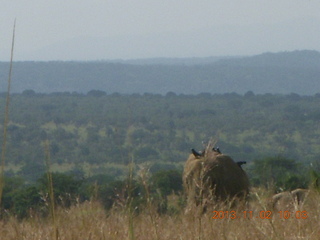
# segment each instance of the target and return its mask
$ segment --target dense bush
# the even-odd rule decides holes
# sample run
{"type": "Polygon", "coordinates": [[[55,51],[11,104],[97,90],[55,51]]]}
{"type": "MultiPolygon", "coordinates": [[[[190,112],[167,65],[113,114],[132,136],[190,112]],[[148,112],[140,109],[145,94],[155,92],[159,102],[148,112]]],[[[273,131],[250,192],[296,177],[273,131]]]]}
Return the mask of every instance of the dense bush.
{"type": "Polygon", "coordinates": [[[162,196],[167,196],[172,193],[176,193],[177,194],[182,191],[182,173],[176,170],[163,170],[157,172],[152,176],[150,180],[151,180],[154,189],[159,189],[159,192],[160,190],[162,196]]]}
{"type": "Polygon", "coordinates": [[[276,192],[286,190],[292,190],[298,188],[307,188],[310,180],[308,175],[308,170],[294,160],[285,158],[280,156],[275,157],[269,157],[262,159],[255,160],[251,166],[249,172],[253,185],[258,186],[264,186],[272,189],[276,192]]]}
{"type": "MultiPolygon", "coordinates": [[[[52,182],[54,193],[55,205],[61,207],[67,208],[74,204],[89,200],[99,200],[107,211],[113,207],[123,209],[130,208],[134,213],[138,213],[148,208],[150,204],[155,207],[159,213],[166,213],[169,207],[168,202],[168,196],[174,193],[178,196],[182,196],[182,173],[178,170],[173,169],[169,170],[160,170],[151,175],[146,171],[146,175],[140,176],[135,174],[122,180],[106,174],[101,174],[93,176],[89,178],[80,178],[72,174],[52,173],[52,182]]],[[[290,190],[297,188],[304,188],[309,185],[319,189],[319,175],[316,171],[312,171],[312,178],[307,178],[308,170],[302,171],[299,165],[294,161],[289,159],[278,157],[273,157],[255,161],[248,171],[253,185],[271,187],[273,191],[290,190]]],[[[46,216],[49,212],[50,203],[48,188],[48,178],[46,173],[33,184],[26,185],[23,179],[15,177],[7,177],[5,180],[5,185],[2,202],[2,213],[6,212],[20,218],[24,218],[31,215],[46,216]]],[[[171,207],[171,212],[175,210],[171,207]]]]}

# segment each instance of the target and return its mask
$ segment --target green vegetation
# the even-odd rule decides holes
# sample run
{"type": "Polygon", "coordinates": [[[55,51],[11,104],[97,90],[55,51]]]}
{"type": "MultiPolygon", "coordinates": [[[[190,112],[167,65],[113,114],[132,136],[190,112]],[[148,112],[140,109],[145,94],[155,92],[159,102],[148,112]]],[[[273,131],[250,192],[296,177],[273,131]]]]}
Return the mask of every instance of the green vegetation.
{"type": "MultiPolygon", "coordinates": [[[[51,188],[48,182],[48,178],[46,173],[42,176],[33,184],[27,184],[22,178],[16,177],[7,177],[5,180],[5,186],[3,194],[2,209],[2,218],[8,216],[16,216],[19,218],[24,218],[36,215],[40,217],[48,216],[51,210],[51,206],[57,206],[67,209],[74,205],[89,201],[99,202],[105,209],[109,211],[113,208],[118,209],[126,209],[132,214],[137,214],[148,208],[150,212],[154,211],[158,214],[162,214],[166,213],[171,214],[181,212],[185,204],[185,199],[183,195],[182,182],[182,173],[176,170],[163,170],[152,174],[145,168],[136,173],[133,170],[128,177],[122,180],[118,178],[114,178],[107,174],[94,176],[86,178],[72,174],[52,173],[51,183],[53,187],[51,188]],[[174,204],[168,199],[173,196],[177,199],[174,204]],[[54,193],[49,193],[52,189],[54,193]],[[55,199],[50,199],[52,195],[55,199]]],[[[318,191],[319,173],[313,170],[308,176],[309,171],[304,171],[299,173],[293,172],[295,163],[294,161],[287,159],[268,158],[258,161],[251,171],[249,170],[249,174],[253,174],[252,187],[266,189],[270,192],[275,192],[309,187],[318,191]],[[261,165],[265,166],[265,172],[260,169],[261,165]]]]}
{"type": "MultiPolygon", "coordinates": [[[[54,168],[66,172],[74,169],[83,170],[87,176],[109,172],[114,176],[125,174],[123,167],[133,159],[135,163],[149,162],[156,164],[159,169],[181,169],[191,148],[203,149],[202,141],[206,143],[212,137],[218,140],[218,144],[223,153],[229,154],[237,161],[247,161],[250,166],[253,160],[267,157],[280,156],[294,160],[305,165],[312,163],[319,170],[320,149],[317,144],[320,134],[320,98],[318,94],[314,96],[301,96],[296,94],[284,95],[256,95],[250,92],[242,96],[234,93],[219,95],[221,94],[177,95],[169,92],[166,96],[149,94],[139,95],[102,94],[98,92],[97,96],[70,93],[38,94],[32,91],[27,91],[20,94],[16,94],[11,97],[10,122],[8,128],[7,151],[7,166],[15,166],[9,174],[18,174],[32,181],[36,180],[45,169],[44,162],[45,157],[44,144],[45,140],[49,139],[51,162],[54,168]]],[[[5,96],[0,98],[0,112],[4,112],[5,96]]]]}
{"type": "Polygon", "coordinates": [[[26,185],[23,179],[16,177],[6,178],[2,204],[3,213],[1,217],[5,217],[4,213],[22,218],[28,217],[33,214],[40,216],[47,216],[51,210],[51,205],[67,208],[85,201],[92,200],[99,201],[106,210],[110,210],[113,207],[122,207],[131,205],[134,212],[137,213],[141,211],[147,203],[158,205],[158,211],[162,213],[167,212],[167,196],[173,193],[180,194],[182,190],[181,173],[170,170],[168,171],[161,171],[156,174],[150,179],[135,177],[127,178],[123,180],[117,180],[107,175],[99,175],[84,179],[71,174],[52,173],[52,184],[53,194],[50,193],[51,189],[49,186],[47,173],[40,177],[37,182],[31,185],[26,185]],[[50,197],[54,196],[52,205],[50,197]],[[151,183],[151,185],[145,185],[151,183]]]}
{"type": "Polygon", "coordinates": [[[258,186],[263,186],[269,189],[280,192],[284,190],[293,190],[297,188],[308,188],[308,185],[312,185],[310,177],[311,177],[312,172],[308,171],[302,164],[298,164],[295,160],[283,158],[284,157],[270,157],[260,160],[254,160],[252,165],[252,169],[248,171],[254,176],[251,180],[253,185],[258,186]]]}
{"type": "MultiPolygon", "coordinates": [[[[181,175],[183,167],[191,148],[203,149],[202,141],[206,142],[212,137],[216,138],[221,151],[233,157],[235,161],[248,161],[243,167],[247,172],[253,187],[266,187],[272,192],[312,186],[318,188],[320,167],[318,159],[320,155],[318,141],[320,132],[319,95],[312,96],[286,95],[259,95],[249,92],[242,96],[234,93],[221,95],[204,93],[197,95],[177,95],[169,92],[166,96],[149,94],[141,95],[137,94],[127,95],[113,94],[109,95],[101,91],[92,91],[86,95],[74,93],[39,94],[29,89],[21,94],[16,94],[11,97],[10,122],[8,128],[6,176],[2,204],[3,213],[24,218],[33,214],[47,217],[50,198],[48,187],[52,181],[54,201],[55,206],[69,207],[75,204],[90,200],[99,201],[108,211],[114,206],[130,206],[132,216],[147,207],[150,213],[154,205],[157,213],[178,212],[183,205],[181,175]],[[169,199],[174,191],[179,199],[178,205],[172,206],[169,199]],[[51,178],[47,177],[45,159],[50,157],[51,178]],[[136,165],[135,170],[127,171],[132,161],[136,165]]],[[[5,105],[5,93],[0,99],[1,108],[5,105]]]]}
{"type": "MultiPolygon", "coordinates": [[[[5,113],[3,117],[2,161],[0,185],[0,239],[76,239],[82,238],[95,239],[137,239],[170,239],[178,236],[187,239],[237,238],[248,239],[248,233],[256,238],[285,238],[289,236],[310,237],[316,234],[320,215],[319,196],[319,161],[320,151],[317,145],[320,129],[319,94],[307,97],[296,94],[284,95],[255,95],[251,90],[242,96],[235,93],[221,94],[178,95],[170,91],[166,96],[149,94],[121,95],[117,93],[109,95],[100,90],[91,90],[86,94],[68,93],[39,94],[32,90],[26,90],[12,97],[12,109],[8,123],[11,71],[11,63],[8,92],[0,95],[0,111],[5,113]],[[198,144],[202,140],[207,141],[212,137],[217,139],[221,149],[236,160],[246,160],[248,164],[247,171],[253,185],[250,214],[260,212],[258,223],[247,224],[246,216],[235,224],[227,218],[219,217],[219,226],[212,227],[213,217],[207,213],[200,214],[199,208],[195,207],[189,215],[183,215],[185,200],[182,190],[182,167],[188,151],[191,147],[204,148],[198,144]],[[268,205],[268,199],[259,197],[267,193],[263,188],[273,192],[311,187],[309,200],[297,207],[307,209],[295,212],[295,216],[284,228],[282,219],[260,217],[268,205]],[[5,155],[8,162],[5,174],[5,155]],[[300,223],[301,218],[305,220],[305,227],[300,223]],[[52,221],[46,221],[50,212],[52,221]],[[58,171],[52,173],[52,166],[58,171]]],[[[199,79],[203,86],[208,87],[207,73],[213,70],[215,74],[224,69],[219,79],[227,85],[239,74],[248,76],[240,81],[249,83],[260,70],[259,62],[273,69],[272,74],[281,75],[283,69],[275,71],[279,63],[271,53],[250,59],[221,60],[209,68],[193,65],[191,70],[181,65],[169,73],[178,74],[196,79],[193,71],[200,69],[199,79]],[[227,71],[240,67],[240,71],[227,71]],[[225,72],[231,74],[226,79],[225,72]]],[[[128,75],[136,75],[143,67],[124,66],[119,64],[110,64],[112,69],[128,75]]],[[[312,61],[298,73],[307,73],[311,83],[318,77],[317,67],[312,61]]],[[[216,203],[213,211],[229,215],[229,207],[221,203],[216,203]]],[[[166,74],[161,75],[163,66],[155,66],[152,70],[159,75],[158,84],[166,74]]],[[[284,68],[291,75],[292,69],[301,65],[294,61],[284,68]]],[[[85,69],[87,64],[73,62],[71,66],[85,69]]],[[[289,62],[285,52],[279,62],[289,62]]],[[[80,77],[79,87],[83,87],[85,76],[80,77]]],[[[280,85],[286,86],[288,74],[280,85]]],[[[238,208],[232,212],[243,213],[243,209],[238,208]]],[[[301,58],[305,52],[294,52],[301,58]]],[[[315,59],[319,53],[309,52],[315,59]]],[[[49,64],[60,67],[61,62],[49,64]]],[[[177,78],[178,87],[184,83],[177,78]]],[[[102,67],[95,62],[94,69],[102,67]]],[[[121,81],[124,76],[115,74],[121,81]]],[[[73,78],[69,83],[75,83],[73,78]]]]}

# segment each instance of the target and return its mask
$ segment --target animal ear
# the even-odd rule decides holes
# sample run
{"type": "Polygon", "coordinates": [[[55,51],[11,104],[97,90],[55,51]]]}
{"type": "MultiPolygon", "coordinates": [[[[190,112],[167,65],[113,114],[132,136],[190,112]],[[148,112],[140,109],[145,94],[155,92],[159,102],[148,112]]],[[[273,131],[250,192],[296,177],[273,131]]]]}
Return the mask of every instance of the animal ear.
{"type": "Polygon", "coordinates": [[[201,154],[195,150],[193,149],[191,149],[192,154],[197,158],[201,156],[201,154]]]}

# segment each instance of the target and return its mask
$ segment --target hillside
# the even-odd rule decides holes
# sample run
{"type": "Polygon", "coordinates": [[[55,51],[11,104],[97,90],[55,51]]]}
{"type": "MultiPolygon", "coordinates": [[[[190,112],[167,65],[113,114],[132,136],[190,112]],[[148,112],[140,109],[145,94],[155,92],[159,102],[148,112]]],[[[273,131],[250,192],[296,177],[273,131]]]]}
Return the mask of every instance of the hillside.
{"type": "MultiPolygon", "coordinates": [[[[62,92],[74,92],[85,93],[93,89],[98,89],[110,93],[118,92],[127,94],[138,93],[144,93],[165,94],[169,92],[174,92],[178,94],[197,94],[202,92],[217,93],[233,92],[243,94],[249,91],[256,93],[276,93],[283,94],[296,93],[302,95],[311,95],[320,92],[320,53],[315,51],[295,51],[293,52],[267,53],[250,57],[227,58],[183,59],[153,59],[125,61],[73,62],[15,62],[13,68],[13,75],[12,88],[13,92],[22,92],[30,88],[40,93],[62,92]]],[[[0,66],[0,89],[6,89],[6,82],[9,64],[2,62],[0,66]]]]}

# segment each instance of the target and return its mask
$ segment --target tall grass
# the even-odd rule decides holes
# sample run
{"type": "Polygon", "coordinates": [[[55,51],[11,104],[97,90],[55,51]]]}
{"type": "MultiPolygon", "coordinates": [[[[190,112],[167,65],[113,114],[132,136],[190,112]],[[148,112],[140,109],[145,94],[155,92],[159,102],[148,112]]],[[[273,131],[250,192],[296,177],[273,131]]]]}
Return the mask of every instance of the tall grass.
{"type": "Polygon", "coordinates": [[[139,173],[140,179],[145,191],[145,196],[147,204],[147,208],[151,223],[154,230],[155,236],[156,237],[152,239],[157,239],[157,240],[161,239],[159,237],[157,225],[155,218],[156,211],[155,213],[152,203],[151,195],[149,185],[149,179],[150,179],[148,175],[149,173],[149,169],[147,166],[143,166],[139,173]]]}
{"type": "Polygon", "coordinates": [[[11,83],[12,75],[13,59],[14,45],[15,39],[15,35],[16,19],[14,22],[12,40],[11,50],[10,65],[9,69],[8,82],[6,100],[3,129],[3,137],[1,157],[1,161],[0,182],[0,207],[1,205],[2,197],[3,193],[4,181],[5,159],[6,153],[7,133],[7,129],[9,121],[9,109],[10,97],[11,83]]]}
{"type": "Polygon", "coordinates": [[[55,207],[55,203],[54,192],[52,175],[50,167],[51,166],[50,149],[49,140],[46,140],[44,144],[45,146],[45,161],[47,172],[48,189],[49,195],[49,207],[51,215],[52,220],[52,224],[54,228],[54,238],[52,239],[58,240],[59,238],[59,233],[56,221],[55,207]]]}
{"type": "MultiPolygon", "coordinates": [[[[135,238],[141,240],[146,240],[155,239],[154,226],[156,223],[159,239],[164,240],[170,239],[177,240],[193,240],[199,238],[199,217],[201,218],[201,239],[206,240],[212,239],[243,240],[275,240],[282,239],[299,240],[303,239],[314,240],[319,240],[320,232],[320,197],[318,193],[314,192],[310,195],[308,200],[295,211],[306,211],[309,216],[305,219],[297,218],[294,216],[287,219],[281,218],[279,212],[272,212],[272,217],[269,219],[259,217],[260,212],[265,213],[267,199],[262,199],[264,193],[260,191],[261,201],[256,200],[252,200],[246,210],[234,209],[240,217],[233,219],[222,217],[213,220],[214,215],[211,210],[199,216],[192,213],[186,214],[182,213],[157,215],[153,210],[154,218],[154,224],[150,220],[150,216],[148,210],[137,215],[133,218],[135,238]],[[247,211],[246,218],[244,212],[247,211]]],[[[128,234],[130,226],[128,223],[128,213],[116,210],[108,212],[104,211],[102,206],[97,201],[88,201],[84,203],[75,205],[68,209],[60,208],[56,209],[56,220],[59,231],[59,239],[63,240],[76,239],[88,239],[92,240],[105,239],[132,239],[128,234]]],[[[45,219],[38,219],[36,218],[20,221],[12,217],[12,218],[6,221],[0,221],[0,239],[12,240],[15,239],[34,240],[51,239],[52,229],[52,222],[45,219]]],[[[224,212],[229,211],[228,206],[216,205],[215,210],[224,212]]]]}
{"type": "Polygon", "coordinates": [[[133,180],[134,166],[134,162],[133,160],[129,163],[128,182],[128,187],[127,185],[128,193],[127,203],[128,209],[128,237],[130,240],[134,240],[135,239],[134,224],[134,209],[132,204],[133,200],[133,195],[132,197],[133,191],[133,180]]]}

